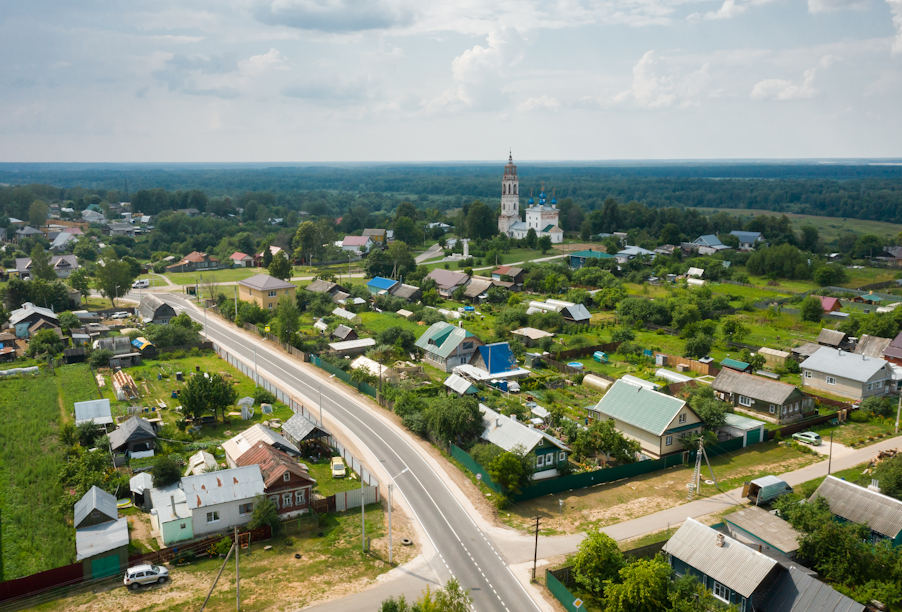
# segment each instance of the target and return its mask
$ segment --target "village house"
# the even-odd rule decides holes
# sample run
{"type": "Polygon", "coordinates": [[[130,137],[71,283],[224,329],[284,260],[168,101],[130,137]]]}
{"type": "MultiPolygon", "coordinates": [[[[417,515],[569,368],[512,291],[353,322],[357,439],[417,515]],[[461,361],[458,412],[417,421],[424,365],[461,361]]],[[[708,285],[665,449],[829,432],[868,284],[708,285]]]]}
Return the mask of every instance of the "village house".
{"type": "Polygon", "coordinates": [[[876,543],[886,540],[894,546],[902,546],[902,501],[883,494],[879,490],[879,483],[876,491],[869,487],[864,487],[833,476],[828,476],[811,496],[810,501],[820,498],[827,499],[831,513],[842,520],[864,525],[870,527],[872,542],[876,543]]]}
{"type": "Polygon", "coordinates": [[[123,423],[109,435],[110,448],[117,466],[122,466],[127,458],[140,458],[153,457],[157,435],[151,423],[144,418],[133,416],[123,423]]]}
{"type": "Polygon", "coordinates": [[[253,257],[243,252],[235,252],[229,256],[229,260],[234,268],[246,268],[253,267],[253,257]]]}
{"type": "Polygon", "coordinates": [[[483,416],[485,428],[480,438],[509,452],[522,449],[536,468],[532,479],[539,480],[555,477],[559,475],[558,467],[568,464],[570,449],[556,438],[538,429],[518,421],[515,415],[505,416],[480,403],[479,408],[483,416]]]}
{"type": "Polygon", "coordinates": [[[682,436],[700,433],[705,424],[685,401],[620,379],[616,381],[608,390],[604,396],[589,413],[594,419],[613,419],[617,430],[625,436],[640,443],[641,453],[654,459],[682,451],[686,449],[681,440],[682,436]]]}
{"type": "Polygon", "coordinates": [[[467,274],[437,268],[431,271],[425,278],[435,280],[437,290],[440,296],[446,299],[451,299],[453,293],[459,286],[464,286],[470,282],[470,278],[467,274]]]}
{"type": "Polygon", "coordinates": [[[576,270],[586,266],[588,261],[595,259],[609,259],[614,257],[603,251],[597,251],[593,249],[589,249],[572,253],[569,256],[569,264],[571,269],[576,270]]]}
{"type": "Polygon", "coordinates": [[[354,329],[342,324],[341,324],[333,330],[330,336],[340,341],[358,340],[358,334],[354,329]]]}
{"type": "Polygon", "coordinates": [[[189,540],[194,538],[192,512],[188,505],[186,495],[179,482],[164,487],[154,488],[144,494],[150,497],[151,502],[151,526],[153,530],[159,533],[165,546],[170,546],[181,541],[189,540]]]}
{"type": "Polygon", "coordinates": [[[342,250],[355,253],[365,253],[369,252],[373,245],[372,239],[368,236],[345,236],[341,244],[342,250]]]}
{"type": "MultiPolygon", "coordinates": [[[[80,268],[76,255],[57,255],[50,258],[49,263],[54,272],[58,278],[63,279],[67,278],[71,273],[80,268]]],[[[32,258],[15,258],[16,271],[19,277],[23,279],[27,279],[32,278],[32,258]]]]}
{"type": "Polygon", "coordinates": [[[366,286],[370,293],[374,295],[383,294],[388,294],[393,287],[400,283],[398,281],[377,276],[367,281],[366,286]]]}
{"type": "MultiPolygon", "coordinates": [[[[254,255],[254,267],[265,267],[263,264],[264,256],[264,252],[261,252],[254,255]]],[[[274,258],[277,254],[283,251],[281,247],[270,245],[268,249],[270,253],[274,258]]]]}
{"type": "Polygon", "coordinates": [[[154,294],[147,294],[142,297],[137,309],[137,313],[142,322],[146,324],[164,325],[177,316],[177,314],[173,307],[162,300],[154,294]]]}
{"type": "Polygon", "coordinates": [[[224,532],[236,526],[243,525],[250,521],[253,511],[256,496],[264,494],[265,486],[259,465],[246,466],[183,477],[180,482],[186,498],[187,508],[191,513],[194,537],[224,532]]]}
{"type": "Polygon", "coordinates": [[[238,281],[239,295],[240,300],[256,303],[260,308],[273,310],[278,304],[279,300],[282,296],[289,296],[294,302],[297,286],[292,283],[264,274],[259,274],[252,277],[238,281]]]}
{"type": "Polygon", "coordinates": [[[837,312],[841,311],[842,307],[839,298],[831,297],[826,297],[814,296],[821,300],[822,310],[826,313],[837,312]]]}
{"type": "Polygon", "coordinates": [[[176,263],[165,268],[166,273],[200,272],[219,269],[220,265],[220,260],[212,255],[195,251],[184,257],[176,263]]]}
{"type": "Polygon", "coordinates": [[[814,401],[793,385],[723,367],[712,383],[712,387],[721,400],[729,402],[739,410],[771,422],[783,424],[798,420],[815,409],[814,401]]]}
{"type": "Polygon", "coordinates": [[[384,229],[364,229],[362,233],[362,237],[367,237],[373,242],[373,246],[384,247],[388,241],[387,231],[384,229]]]}
{"type": "Polygon", "coordinates": [[[284,452],[262,442],[258,442],[255,447],[244,453],[236,462],[239,467],[258,465],[264,484],[263,494],[275,504],[280,514],[296,514],[307,510],[312,494],[312,487],[317,483],[309,474],[306,468],[284,452]]]}
{"type": "Polygon", "coordinates": [[[843,332],[826,328],[822,328],[815,342],[821,346],[836,348],[840,348],[847,343],[847,335],[843,332]]]}
{"type": "Polygon", "coordinates": [[[113,495],[94,486],[74,505],[74,516],[76,555],[76,561],[81,563],[84,579],[93,580],[117,575],[127,567],[129,538],[127,518],[119,518],[116,499],[113,495]]]}
{"type": "Polygon", "coordinates": [[[333,282],[321,279],[317,279],[308,285],[304,287],[304,290],[313,293],[326,293],[332,297],[333,301],[337,301],[337,295],[340,294],[346,296],[350,295],[343,287],[333,282]]]}
{"type": "Polygon", "coordinates": [[[803,386],[856,400],[862,400],[867,397],[886,394],[891,384],[892,371],[889,363],[881,359],[846,352],[841,349],[824,347],[800,364],[803,386]]]}
{"type": "Polygon", "coordinates": [[[445,372],[450,373],[454,367],[469,363],[478,347],[485,344],[471,333],[461,327],[457,327],[446,322],[436,322],[425,331],[416,342],[416,346],[423,351],[425,361],[445,372]]]}
{"type": "Polygon", "coordinates": [[[764,241],[761,232],[744,231],[734,230],[729,233],[730,235],[737,237],[739,241],[739,250],[749,251],[754,249],[757,243],[764,241]]]}
{"type": "Polygon", "coordinates": [[[392,287],[389,292],[392,297],[405,300],[409,302],[418,302],[422,297],[422,290],[418,287],[401,283],[398,283],[392,287]]]}
{"type": "Polygon", "coordinates": [[[20,308],[12,311],[8,323],[11,327],[15,329],[15,334],[17,338],[27,338],[31,336],[30,328],[43,321],[48,322],[59,329],[58,317],[54,312],[48,309],[36,306],[29,302],[25,302],[20,308]]]}
{"type": "Polygon", "coordinates": [[[222,447],[226,455],[226,462],[231,469],[238,466],[238,459],[245,453],[252,449],[260,442],[276,448],[293,456],[300,456],[300,450],[280,434],[258,423],[241,433],[223,443],[222,447]]]}

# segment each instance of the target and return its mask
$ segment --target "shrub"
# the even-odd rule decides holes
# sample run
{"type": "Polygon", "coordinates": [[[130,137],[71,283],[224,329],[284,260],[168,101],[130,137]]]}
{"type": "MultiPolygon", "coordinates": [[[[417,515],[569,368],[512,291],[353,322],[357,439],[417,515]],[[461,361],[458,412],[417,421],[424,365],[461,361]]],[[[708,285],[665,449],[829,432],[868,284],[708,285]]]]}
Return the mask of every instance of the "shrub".
{"type": "Polygon", "coordinates": [[[215,544],[213,548],[216,554],[220,555],[224,555],[228,554],[232,546],[232,540],[228,537],[223,537],[220,541],[215,544]]]}
{"type": "Polygon", "coordinates": [[[848,419],[853,422],[858,423],[864,423],[869,420],[870,416],[869,414],[860,409],[858,410],[854,410],[849,414],[848,419]]]}

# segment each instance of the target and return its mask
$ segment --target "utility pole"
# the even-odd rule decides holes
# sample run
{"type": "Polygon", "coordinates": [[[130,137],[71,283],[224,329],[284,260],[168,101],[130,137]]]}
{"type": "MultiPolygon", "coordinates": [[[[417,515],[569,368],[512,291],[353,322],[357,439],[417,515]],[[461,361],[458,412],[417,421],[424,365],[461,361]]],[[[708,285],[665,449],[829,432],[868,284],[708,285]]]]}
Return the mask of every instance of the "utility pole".
{"type": "Polygon", "coordinates": [[[257,351],[256,344],[254,344],[254,379],[255,387],[259,386],[258,385],[257,381],[258,379],[257,364],[257,351]]]}
{"type": "Polygon", "coordinates": [[[324,426],[323,416],[322,411],[322,394],[321,383],[319,386],[319,408],[320,426],[324,426]]]}
{"type": "Polygon", "coordinates": [[[833,430],[831,430],[830,437],[830,445],[828,461],[828,475],[832,474],[831,473],[832,461],[833,436],[833,430]]]}
{"type": "Polygon", "coordinates": [[[236,610],[240,611],[240,551],[239,538],[237,528],[235,525],[234,531],[236,559],[236,610]]]}
{"type": "Polygon", "coordinates": [[[365,555],[366,551],[365,521],[365,505],[364,492],[363,469],[361,464],[360,475],[360,479],[361,485],[360,489],[361,499],[361,516],[362,538],[362,551],[365,555]]]}
{"type": "Polygon", "coordinates": [[[388,523],[389,545],[389,565],[392,564],[393,557],[392,534],[392,493],[394,480],[408,471],[410,467],[406,467],[398,474],[389,480],[388,487],[388,523]]]}
{"type": "Polygon", "coordinates": [[[225,568],[233,551],[237,546],[237,542],[234,542],[227,555],[207,595],[201,608],[200,612],[203,612],[215,587],[225,568]]]}
{"type": "Polygon", "coordinates": [[[900,393],[900,397],[898,406],[897,411],[897,418],[895,424],[895,429],[894,433],[897,434],[899,433],[900,419],[900,414],[902,414],[902,393],[900,393]]]}
{"type": "Polygon", "coordinates": [[[532,581],[536,580],[537,553],[539,530],[540,518],[538,515],[535,519],[535,538],[534,561],[534,565],[532,573],[532,581]]]}
{"type": "Polygon", "coordinates": [[[237,284],[234,288],[234,291],[235,317],[236,322],[238,318],[238,311],[237,288],[237,284]]]}

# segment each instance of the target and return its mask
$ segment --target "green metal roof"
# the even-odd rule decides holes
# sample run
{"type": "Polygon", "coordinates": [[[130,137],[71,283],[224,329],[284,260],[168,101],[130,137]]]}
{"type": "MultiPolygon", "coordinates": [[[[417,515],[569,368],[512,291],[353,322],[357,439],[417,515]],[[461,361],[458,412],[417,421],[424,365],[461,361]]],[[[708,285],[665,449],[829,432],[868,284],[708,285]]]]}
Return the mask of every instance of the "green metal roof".
{"type": "Polygon", "coordinates": [[[570,257],[589,258],[609,258],[614,257],[602,251],[588,250],[578,252],[570,253],[570,257]]]}
{"type": "Polygon", "coordinates": [[[726,358],[721,361],[721,365],[727,367],[744,371],[750,367],[748,363],[737,360],[730,358],[726,358]]]}
{"type": "Polygon", "coordinates": [[[642,387],[636,386],[622,380],[617,380],[598,403],[594,409],[602,414],[631,425],[659,436],[663,434],[685,404],[683,400],[642,387]]]}
{"type": "Polygon", "coordinates": [[[416,341],[415,345],[423,350],[441,357],[448,357],[465,338],[475,337],[472,333],[462,328],[457,327],[446,322],[436,322],[416,341]]]}

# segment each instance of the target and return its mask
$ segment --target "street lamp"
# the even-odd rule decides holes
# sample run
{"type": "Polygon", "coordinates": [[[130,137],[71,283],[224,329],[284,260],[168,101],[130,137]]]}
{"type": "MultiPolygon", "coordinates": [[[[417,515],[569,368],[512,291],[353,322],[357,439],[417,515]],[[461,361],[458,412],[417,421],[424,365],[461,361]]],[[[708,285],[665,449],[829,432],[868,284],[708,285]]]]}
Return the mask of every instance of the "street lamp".
{"type": "Polygon", "coordinates": [[[394,480],[409,470],[406,466],[405,469],[389,480],[388,487],[388,522],[389,544],[389,565],[391,565],[393,557],[392,540],[392,523],[391,519],[392,513],[392,492],[394,480]]]}
{"type": "Polygon", "coordinates": [[[115,307],[115,299],[119,297],[118,291],[121,286],[120,285],[116,285],[114,292],[114,299],[113,301],[114,305],[114,309],[115,307]]]}

